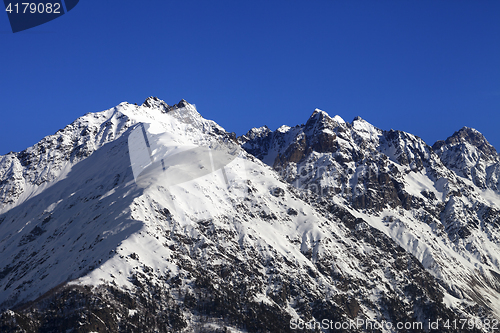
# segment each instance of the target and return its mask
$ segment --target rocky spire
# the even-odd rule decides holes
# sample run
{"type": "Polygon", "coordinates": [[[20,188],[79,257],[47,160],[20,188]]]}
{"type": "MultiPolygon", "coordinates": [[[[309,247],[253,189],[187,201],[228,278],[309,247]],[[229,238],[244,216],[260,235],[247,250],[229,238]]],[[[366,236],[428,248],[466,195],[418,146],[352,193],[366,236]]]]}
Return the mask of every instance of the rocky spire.
{"type": "Polygon", "coordinates": [[[160,109],[164,112],[167,112],[169,108],[170,108],[168,104],[162,100],[161,100],[157,97],[155,97],[151,96],[146,99],[142,105],[142,106],[150,108],[156,108],[160,109]]]}

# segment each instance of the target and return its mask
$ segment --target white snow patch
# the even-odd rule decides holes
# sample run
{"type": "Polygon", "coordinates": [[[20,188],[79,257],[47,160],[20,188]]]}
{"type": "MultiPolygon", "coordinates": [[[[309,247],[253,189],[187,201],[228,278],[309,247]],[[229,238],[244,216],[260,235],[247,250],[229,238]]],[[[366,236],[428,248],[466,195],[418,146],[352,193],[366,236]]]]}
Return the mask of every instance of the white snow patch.
{"type": "Polygon", "coordinates": [[[420,171],[418,172],[411,171],[407,174],[405,174],[404,179],[408,186],[405,186],[405,191],[417,197],[425,197],[420,193],[423,191],[429,191],[435,194],[438,199],[442,201],[443,199],[443,193],[437,190],[433,181],[428,177],[426,169],[423,169],[423,172],[420,171]]]}
{"type": "Polygon", "coordinates": [[[333,120],[340,124],[341,124],[345,123],[344,119],[338,115],[337,115],[333,117],[333,120]]]}

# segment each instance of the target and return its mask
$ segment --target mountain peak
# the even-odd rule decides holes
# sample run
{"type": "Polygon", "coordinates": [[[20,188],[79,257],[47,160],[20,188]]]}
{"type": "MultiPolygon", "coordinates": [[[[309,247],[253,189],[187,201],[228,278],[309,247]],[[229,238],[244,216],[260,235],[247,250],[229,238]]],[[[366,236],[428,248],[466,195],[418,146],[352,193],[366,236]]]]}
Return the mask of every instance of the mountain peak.
{"type": "Polygon", "coordinates": [[[163,110],[165,112],[168,110],[169,106],[167,103],[157,97],[150,96],[143,102],[142,106],[150,108],[155,108],[163,110]]]}
{"type": "Polygon", "coordinates": [[[476,129],[464,126],[459,131],[453,132],[455,133],[444,141],[440,140],[435,143],[432,148],[435,150],[438,150],[445,145],[454,146],[459,144],[468,143],[477,148],[487,156],[496,156],[497,152],[495,148],[487,141],[483,134],[476,130],[476,129]]]}
{"type": "Polygon", "coordinates": [[[312,114],[310,118],[318,117],[322,118],[326,116],[327,117],[329,117],[328,113],[320,109],[316,108],[312,114]]]}
{"type": "Polygon", "coordinates": [[[345,123],[344,119],[338,115],[336,115],[332,118],[328,113],[320,109],[316,108],[312,114],[309,119],[310,120],[314,119],[321,120],[325,119],[332,120],[338,124],[342,124],[345,123]]]}
{"type": "Polygon", "coordinates": [[[249,139],[253,139],[257,137],[263,137],[267,136],[270,132],[273,132],[268,128],[269,127],[265,125],[260,127],[251,129],[243,136],[249,139]]]}
{"type": "Polygon", "coordinates": [[[173,116],[184,122],[192,123],[194,125],[199,126],[203,126],[204,119],[197,111],[195,105],[188,103],[185,99],[181,99],[177,104],[170,106],[165,102],[157,97],[148,97],[142,105],[142,107],[145,107],[153,109],[157,109],[164,113],[168,113],[173,116]]]}
{"type": "Polygon", "coordinates": [[[178,103],[173,105],[174,106],[169,107],[169,109],[176,109],[185,107],[191,104],[186,101],[187,100],[181,99],[178,103]]]}
{"type": "Polygon", "coordinates": [[[353,120],[351,124],[353,129],[357,132],[356,133],[365,139],[370,140],[377,138],[378,136],[382,134],[382,131],[367,121],[363,119],[359,116],[356,116],[353,120]]]}
{"type": "Polygon", "coordinates": [[[315,109],[311,116],[307,121],[305,125],[304,132],[309,136],[315,136],[325,131],[325,130],[330,131],[334,129],[338,124],[334,122],[334,121],[328,114],[328,113],[319,109],[315,109]]]}

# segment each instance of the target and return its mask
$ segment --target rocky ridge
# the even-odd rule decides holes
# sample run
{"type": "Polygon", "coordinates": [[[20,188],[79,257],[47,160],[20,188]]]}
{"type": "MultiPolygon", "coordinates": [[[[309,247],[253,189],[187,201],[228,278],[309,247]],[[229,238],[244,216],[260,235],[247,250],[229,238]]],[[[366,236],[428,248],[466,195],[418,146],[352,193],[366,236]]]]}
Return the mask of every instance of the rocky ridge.
{"type": "Polygon", "coordinates": [[[496,151],[478,131],[468,128],[462,129],[446,140],[438,142],[431,147],[418,137],[401,131],[382,131],[358,117],[350,123],[334,120],[342,118],[337,116],[332,118],[323,112],[316,110],[304,126],[295,127],[287,131],[267,131],[257,138],[251,138],[252,131],[239,138],[244,148],[270,165],[289,183],[302,190],[305,195],[314,194],[335,202],[342,202],[356,210],[356,216],[367,220],[374,227],[385,232],[398,244],[417,257],[424,266],[452,295],[488,306],[498,314],[500,258],[499,243],[499,199],[497,175],[499,157],[496,151]],[[485,285],[484,290],[478,292],[478,284],[485,285]],[[263,147],[260,151],[255,145],[263,147]]]}

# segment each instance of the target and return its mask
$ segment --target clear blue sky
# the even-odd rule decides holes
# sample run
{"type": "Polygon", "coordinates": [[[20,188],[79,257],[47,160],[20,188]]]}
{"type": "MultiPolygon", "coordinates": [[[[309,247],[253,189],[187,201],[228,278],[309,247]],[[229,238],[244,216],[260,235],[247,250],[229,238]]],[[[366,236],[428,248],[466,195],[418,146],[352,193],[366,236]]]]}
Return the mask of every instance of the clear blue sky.
{"type": "Polygon", "coordinates": [[[69,14],[41,26],[15,34],[11,33],[6,13],[0,15],[0,154],[24,149],[88,112],[108,109],[124,101],[141,103],[150,95],[157,96],[171,105],[183,98],[195,104],[204,117],[216,121],[227,130],[241,135],[251,128],[266,124],[273,130],[283,124],[294,125],[305,122],[316,107],[350,121],[358,115],[382,129],[399,129],[418,135],[431,145],[438,139],[444,139],[463,126],[476,127],[500,151],[500,1],[430,1],[282,0],[181,1],[159,0],[82,0],[69,14]]]}

